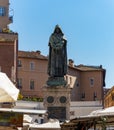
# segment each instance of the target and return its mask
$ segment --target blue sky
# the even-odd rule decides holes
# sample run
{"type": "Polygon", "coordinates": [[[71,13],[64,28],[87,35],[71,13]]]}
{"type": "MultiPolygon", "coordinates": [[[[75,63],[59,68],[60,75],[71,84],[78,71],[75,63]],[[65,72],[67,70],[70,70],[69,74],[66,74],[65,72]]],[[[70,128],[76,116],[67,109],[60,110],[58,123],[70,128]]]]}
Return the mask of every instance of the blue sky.
{"type": "Polygon", "coordinates": [[[56,24],[59,24],[63,31],[68,41],[67,46],[68,58],[73,59],[76,65],[82,64],[87,65],[93,65],[97,66],[102,65],[105,70],[106,68],[106,87],[111,88],[114,84],[114,0],[15,0],[10,0],[10,7],[14,9],[14,22],[10,25],[10,29],[19,34],[19,50],[29,51],[33,51],[40,50],[43,55],[48,55],[48,41],[50,36],[53,31],[56,24]]]}

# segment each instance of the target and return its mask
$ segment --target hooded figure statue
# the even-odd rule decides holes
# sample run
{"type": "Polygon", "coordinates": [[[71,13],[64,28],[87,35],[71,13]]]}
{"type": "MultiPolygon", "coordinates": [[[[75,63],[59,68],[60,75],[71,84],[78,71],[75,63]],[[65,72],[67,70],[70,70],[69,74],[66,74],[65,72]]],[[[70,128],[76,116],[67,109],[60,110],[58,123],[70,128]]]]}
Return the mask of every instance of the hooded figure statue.
{"type": "Polygon", "coordinates": [[[64,37],[64,35],[61,29],[57,24],[53,33],[52,33],[49,39],[49,52],[48,67],[48,75],[51,77],[64,77],[65,74],[66,76],[67,70],[67,51],[66,47],[67,41],[64,37]]]}

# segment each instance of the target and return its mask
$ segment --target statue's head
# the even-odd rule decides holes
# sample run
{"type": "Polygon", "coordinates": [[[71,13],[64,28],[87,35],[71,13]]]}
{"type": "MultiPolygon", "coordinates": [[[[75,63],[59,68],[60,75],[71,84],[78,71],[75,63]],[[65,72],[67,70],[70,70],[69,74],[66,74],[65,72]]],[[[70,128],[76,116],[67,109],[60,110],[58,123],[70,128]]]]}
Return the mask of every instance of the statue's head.
{"type": "Polygon", "coordinates": [[[63,36],[63,33],[59,25],[56,25],[55,28],[54,33],[58,33],[57,34],[61,33],[63,36]]]}

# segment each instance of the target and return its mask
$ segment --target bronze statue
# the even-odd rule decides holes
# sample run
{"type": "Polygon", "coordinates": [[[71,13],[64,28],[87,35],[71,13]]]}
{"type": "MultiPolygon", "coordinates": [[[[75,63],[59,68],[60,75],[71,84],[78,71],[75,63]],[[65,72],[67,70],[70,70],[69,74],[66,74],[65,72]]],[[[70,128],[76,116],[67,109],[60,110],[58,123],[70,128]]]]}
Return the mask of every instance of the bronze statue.
{"type": "Polygon", "coordinates": [[[57,24],[54,31],[51,35],[49,41],[49,52],[48,67],[48,73],[50,77],[51,80],[54,80],[54,83],[58,77],[61,83],[61,79],[63,79],[67,72],[67,51],[66,47],[67,41],[64,37],[64,35],[61,29],[57,24]]]}

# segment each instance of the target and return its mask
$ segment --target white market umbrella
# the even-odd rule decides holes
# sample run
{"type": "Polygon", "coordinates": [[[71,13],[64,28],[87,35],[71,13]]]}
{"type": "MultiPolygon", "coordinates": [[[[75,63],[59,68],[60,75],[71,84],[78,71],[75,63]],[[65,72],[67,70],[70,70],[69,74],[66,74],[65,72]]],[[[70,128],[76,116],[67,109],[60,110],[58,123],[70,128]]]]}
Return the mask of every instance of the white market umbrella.
{"type": "Polygon", "coordinates": [[[19,91],[11,81],[5,73],[0,72],[0,103],[5,102],[13,102],[17,101],[18,96],[19,92],[19,91]]]}
{"type": "Polygon", "coordinates": [[[97,115],[114,115],[114,106],[112,106],[107,108],[106,108],[101,111],[98,112],[97,115]]]}
{"type": "Polygon", "coordinates": [[[114,106],[109,107],[104,109],[97,110],[92,112],[87,116],[93,117],[94,116],[105,116],[110,115],[114,116],[114,106]]]}

